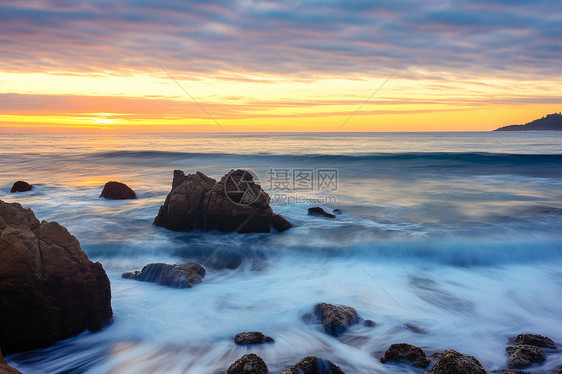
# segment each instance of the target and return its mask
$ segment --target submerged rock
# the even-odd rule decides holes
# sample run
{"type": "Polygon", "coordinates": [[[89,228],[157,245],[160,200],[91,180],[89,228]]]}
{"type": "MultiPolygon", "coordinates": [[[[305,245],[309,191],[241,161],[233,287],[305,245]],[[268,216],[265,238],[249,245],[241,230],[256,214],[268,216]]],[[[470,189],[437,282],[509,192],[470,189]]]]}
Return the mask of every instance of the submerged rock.
{"type": "Polygon", "coordinates": [[[33,186],[28,183],[24,181],[18,181],[14,183],[10,191],[12,193],[20,192],[24,192],[32,190],[33,186]]]}
{"type": "Polygon", "coordinates": [[[21,374],[21,372],[12,367],[9,366],[4,359],[0,351],[0,374],[21,374]]]}
{"type": "Polygon", "coordinates": [[[77,239],[62,226],[55,222],[38,221],[33,212],[16,203],[10,204],[0,201],[0,346],[7,354],[50,346],[58,341],[77,334],[86,330],[97,331],[103,328],[112,318],[110,282],[101,264],[91,262],[81,248],[77,239]]]}
{"type": "Polygon", "coordinates": [[[326,212],[323,208],[319,207],[310,207],[312,208],[308,208],[308,213],[309,215],[322,216],[329,218],[336,218],[336,216],[337,215],[326,212]]]}
{"type": "Polygon", "coordinates": [[[168,286],[176,288],[190,288],[197,284],[201,283],[206,271],[204,267],[195,263],[186,263],[178,265],[174,265],[161,263],[153,263],[146,265],[141,271],[136,271],[126,272],[122,274],[123,278],[156,283],[160,285],[168,286]]]}
{"type": "Polygon", "coordinates": [[[137,199],[137,196],[134,190],[133,191],[130,187],[123,183],[114,181],[111,181],[106,183],[100,195],[100,197],[110,200],[137,199]]]}
{"type": "Polygon", "coordinates": [[[411,323],[406,323],[405,326],[407,329],[417,334],[427,334],[427,331],[426,331],[422,328],[416,325],[410,324],[411,323]]]}
{"type": "Polygon", "coordinates": [[[333,363],[331,361],[312,356],[304,358],[298,363],[291,367],[283,370],[281,374],[323,374],[327,373],[334,374],[345,374],[342,369],[333,363]]]}
{"type": "Polygon", "coordinates": [[[426,356],[425,352],[420,348],[409,344],[403,343],[398,344],[392,344],[380,360],[381,363],[393,362],[404,363],[420,368],[426,368],[430,365],[430,360],[426,356]]]}
{"type": "Polygon", "coordinates": [[[174,231],[187,231],[198,230],[205,231],[216,230],[224,232],[237,232],[241,233],[262,232],[270,232],[272,227],[279,231],[283,231],[293,226],[283,216],[274,213],[269,204],[269,196],[253,179],[253,175],[245,170],[233,170],[227,174],[218,182],[200,172],[186,175],[181,170],[175,170],[172,188],[154,221],[154,225],[161,226],[174,231]]]}
{"type": "Polygon", "coordinates": [[[475,357],[467,355],[464,355],[454,350],[446,350],[440,356],[436,364],[430,369],[428,373],[435,374],[486,374],[486,371],[475,357]]]}
{"type": "Polygon", "coordinates": [[[530,345],[522,344],[505,348],[508,354],[508,368],[520,368],[536,363],[542,362],[546,360],[546,356],[542,349],[538,347],[530,345]]]}
{"type": "Polygon", "coordinates": [[[549,338],[541,335],[535,334],[519,334],[514,340],[516,345],[529,345],[544,348],[556,349],[557,347],[555,343],[549,338]]]}
{"type": "Polygon", "coordinates": [[[337,337],[347,330],[352,324],[358,323],[359,319],[356,311],[353,307],[335,305],[324,303],[320,303],[315,306],[314,314],[319,318],[326,333],[330,334],[337,337]]]}
{"type": "Polygon", "coordinates": [[[227,374],[269,374],[268,368],[262,358],[252,353],[243,356],[231,365],[227,370],[227,374]]]}
{"type": "Polygon", "coordinates": [[[374,328],[376,326],[376,322],[372,320],[368,319],[366,320],[364,320],[363,325],[367,327],[374,328]]]}
{"type": "Polygon", "coordinates": [[[260,332],[245,332],[241,333],[237,333],[234,339],[235,344],[240,345],[249,345],[267,343],[273,343],[274,339],[268,336],[266,336],[260,332]]]}
{"type": "Polygon", "coordinates": [[[339,209],[334,209],[333,212],[334,215],[339,215],[343,214],[343,211],[339,209]]]}

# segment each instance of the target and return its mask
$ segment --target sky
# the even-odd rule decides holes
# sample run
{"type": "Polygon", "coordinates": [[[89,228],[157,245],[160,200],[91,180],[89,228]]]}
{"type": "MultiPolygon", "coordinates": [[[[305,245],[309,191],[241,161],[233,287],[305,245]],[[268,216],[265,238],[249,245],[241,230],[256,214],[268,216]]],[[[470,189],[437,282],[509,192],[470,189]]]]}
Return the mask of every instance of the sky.
{"type": "Polygon", "coordinates": [[[259,1],[247,0],[208,1],[172,0],[75,1],[67,0],[1,0],[0,5],[0,132],[93,132],[138,131],[146,132],[223,131],[232,132],[255,131],[488,131],[504,125],[519,124],[562,110],[562,1],[498,0],[382,0],[378,1],[326,0],[259,1]]]}

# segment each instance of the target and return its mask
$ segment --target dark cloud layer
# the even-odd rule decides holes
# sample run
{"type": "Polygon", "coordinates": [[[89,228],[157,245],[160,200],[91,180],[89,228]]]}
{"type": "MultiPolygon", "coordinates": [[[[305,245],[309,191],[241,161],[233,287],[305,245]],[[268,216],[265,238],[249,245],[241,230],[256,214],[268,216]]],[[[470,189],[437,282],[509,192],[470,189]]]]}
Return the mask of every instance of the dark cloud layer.
{"type": "Polygon", "coordinates": [[[432,71],[463,72],[470,75],[479,74],[538,76],[559,75],[562,56],[562,4],[559,0],[545,1],[505,0],[429,0],[425,1],[411,0],[351,1],[347,0],[269,1],[236,0],[224,1],[188,1],[184,0],[66,1],[5,0],[0,5],[0,69],[5,71],[104,72],[130,73],[155,69],[151,54],[170,71],[188,76],[203,72],[255,72],[299,75],[359,73],[368,74],[391,72],[409,57],[409,65],[432,71]]]}

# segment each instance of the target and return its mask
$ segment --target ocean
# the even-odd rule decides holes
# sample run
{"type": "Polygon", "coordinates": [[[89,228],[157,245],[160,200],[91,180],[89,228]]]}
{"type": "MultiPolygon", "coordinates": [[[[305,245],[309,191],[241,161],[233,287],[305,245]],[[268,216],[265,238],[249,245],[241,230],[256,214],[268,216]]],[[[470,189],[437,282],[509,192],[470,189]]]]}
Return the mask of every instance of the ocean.
{"type": "MultiPolygon", "coordinates": [[[[421,370],[403,365],[383,365],[378,361],[390,344],[405,342],[419,346],[429,354],[451,348],[477,357],[489,371],[507,367],[505,348],[510,337],[527,332],[545,335],[562,344],[562,132],[535,132],[403,133],[248,133],[109,134],[3,134],[0,140],[0,199],[32,208],[39,220],[58,221],[77,237],[91,260],[101,262],[110,277],[114,322],[99,333],[86,332],[45,349],[12,355],[7,361],[25,373],[214,373],[225,369],[241,356],[252,351],[262,357],[273,374],[309,355],[330,359],[348,373],[417,373],[421,370]],[[283,233],[247,234],[208,232],[177,233],[151,225],[171,186],[173,170],[200,171],[216,179],[235,168],[252,170],[271,197],[273,210],[284,215],[295,227],[283,233]],[[201,285],[180,290],[120,278],[124,271],[139,269],[151,262],[181,263],[191,261],[203,264],[208,272],[201,285]],[[320,301],[355,307],[360,317],[377,322],[374,328],[356,324],[338,339],[324,333],[319,325],[303,323],[302,317],[320,301]],[[108,201],[99,197],[105,181],[124,181],[137,192],[139,200],[108,201]],[[233,344],[235,333],[258,330],[276,339],[274,344],[246,347],[233,344]],[[342,210],[335,219],[307,216],[307,207],[342,210]],[[31,192],[9,194],[14,181],[23,179],[35,186],[31,192]]],[[[530,372],[545,373],[562,364],[562,352],[552,352],[542,366],[530,368],[530,372]]]]}

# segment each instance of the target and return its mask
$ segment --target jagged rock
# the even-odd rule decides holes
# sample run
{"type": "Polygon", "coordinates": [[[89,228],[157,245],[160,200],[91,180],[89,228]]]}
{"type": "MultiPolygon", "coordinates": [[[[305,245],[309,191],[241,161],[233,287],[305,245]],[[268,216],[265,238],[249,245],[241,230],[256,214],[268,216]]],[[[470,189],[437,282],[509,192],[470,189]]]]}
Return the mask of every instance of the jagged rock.
{"type": "Polygon", "coordinates": [[[519,368],[524,367],[530,365],[534,363],[542,362],[546,360],[546,356],[542,349],[536,346],[526,345],[522,344],[505,348],[508,354],[508,368],[519,368]]]}
{"type": "Polygon", "coordinates": [[[326,333],[330,334],[337,337],[347,330],[351,325],[357,323],[359,319],[356,311],[353,307],[335,305],[324,303],[320,303],[315,306],[314,314],[319,318],[326,333]]]}
{"type": "Polygon", "coordinates": [[[381,363],[393,362],[404,363],[420,368],[426,368],[430,365],[430,360],[426,356],[425,352],[420,348],[409,344],[403,343],[398,344],[392,344],[381,359],[380,358],[381,363]]]}
{"type": "Polygon", "coordinates": [[[446,350],[440,356],[436,364],[430,369],[428,373],[435,374],[486,374],[486,371],[475,357],[467,355],[464,355],[454,350],[446,350]]]}
{"type": "Polygon", "coordinates": [[[376,322],[372,320],[368,319],[366,321],[365,319],[363,323],[364,325],[364,326],[372,328],[376,326],[376,322]]]}
{"type": "Polygon", "coordinates": [[[28,183],[24,181],[18,181],[14,183],[10,191],[11,193],[20,192],[24,192],[32,190],[33,186],[28,183]]]}
{"type": "Polygon", "coordinates": [[[49,346],[60,340],[77,334],[85,330],[97,331],[103,328],[112,318],[110,282],[101,264],[91,262],[81,249],[78,240],[62,226],[55,222],[38,221],[31,209],[25,209],[16,203],[10,204],[0,201],[0,347],[8,354],[49,346]]]}
{"type": "Polygon", "coordinates": [[[562,366],[560,366],[558,367],[553,370],[553,374],[562,374],[562,366]]]}
{"type": "Polygon", "coordinates": [[[322,216],[329,218],[335,218],[336,216],[337,215],[333,214],[327,212],[323,209],[320,207],[310,207],[312,208],[308,208],[308,213],[309,215],[322,216]]]}
{"type": "Polygon", "coordinates": [[[130,187],[123,183],[114,181],[111,181],[106,183],[100,195],[100,197],[110,200],[138,199],[136,193],[130,187]]]}
{"type": "Polygon", "coordinates": [[[277,231],[284,231],[292,225],[280,215],[274,213],[269,204],[269,195],[253,180],[253,176],[250,172],[243,170],[233,170],[227,174],[218,182],[200,172],[186,175],[181,170],[175,170],[172,188],[154,221],[154,225],[161,226],[174,231],[186,231],[199,230],[203,231],[216,230],[224,232],[231,232],[235,231],[240,233],[263,232],[269,232],[273,226],[277,231]]]}
{"type": "Polygon", "coordinates": [[[549,338],[541,335],[535,334],[519,334],[514,340],[516,345],[529,345],[544,348],[556,349],[557,347],[555,343],[549,338]]]}
{"type": "Polygon", "coordinates": [[[269,374],[268,368],[263,359],[255,354],[251,353],[243,356],[231,365],[227,370],[227,374],[269,374]]]}
{"type": "Polygon", "coordinates": [[[235,336],[234,340],[235,344],[240,345],[249,345],[267,343],[273,343],[274,339],[268,336],[266,336],[260,332],[242,332],[244,333],[239,333],[235,336]]]}
{"type": "Polygon", "coordinates": [[[160,285],[168,286],[176,288],[190,288],[197,284],[201,283],[206,271],[204,267],[195,263],[187,263],[175,265],[160,263],[152,263],[147,265],[140,271],[136,271],[126,272],[122,274],[123,278],[156,283],[160,285]]]}
{"type": "Polygon", "coordinates": [[[322,374],[326,373],[337,374],[345,374],[342,369],[330,361],[312,356],[304,358],[298,363],[290,368],[283,370],[281,374],[322,374]]]}
{"type": "Polygon", "coordinates": [[[4,359],[0,351],[0,374],[21,374],[21,372],[12,367],[9,366],[4,359]]]}

